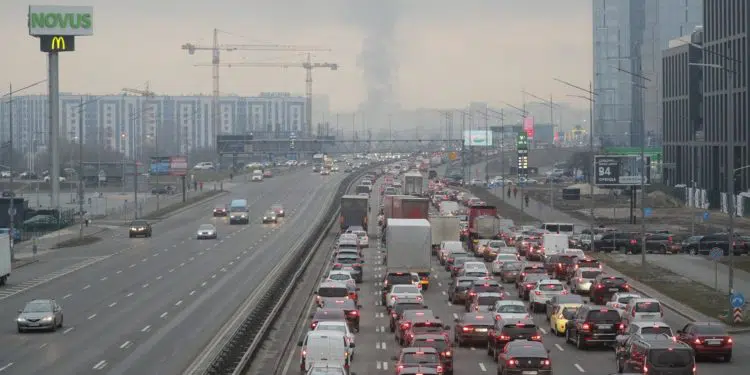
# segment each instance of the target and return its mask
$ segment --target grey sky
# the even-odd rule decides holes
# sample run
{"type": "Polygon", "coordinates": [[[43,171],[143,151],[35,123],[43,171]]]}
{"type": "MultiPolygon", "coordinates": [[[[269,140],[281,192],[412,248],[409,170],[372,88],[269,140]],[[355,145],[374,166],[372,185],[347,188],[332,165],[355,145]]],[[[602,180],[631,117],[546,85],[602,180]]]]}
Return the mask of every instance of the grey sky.
{"type": "MultiPolygon", "coordinates": [[[[521,103],[521,88],[545,96],[562,97],[573,92],[551,79],[556,76],[585,86],[591,77],[591,0],[268,0],[158,1],[70,0],[40,2],[45,5],[94,5],[95,36],[76,39],[77,52],[61,54],[61,91],[81,93],[112,93],[126,87],[143,87],[145,81],[150,81],[152,90],[161,94],[211,93],[211,68],[192,65],[211,62],[210,51],[200,51],[191,56],[179,48],[186,41],[210,46],[213,27],[228,32],[220,34],[220,43],[275,43],[324,46],[334,51],[314,53],[316,61],[340,63],[338,72],[314,71],[314,92],[330,94],[332,111],[344,111],[357,108],[371,91],[393,92],[394,101],[404,108],[460,106],[472,101],[521,103]],[[377,49],[361,55],[365,36],[381,40],[369,40],[377,49]],[[380,84],[391,88],[372,88],[383,80],[380,84]],[[372,73],[363,76],[364,67],[372,73]]],[[[36,40],[28,35],[26,21],[28,1],[2,0],[0,4],[0,30],[3,36],[3,52],[0,58],[0,83],[12,82],[18,87],[46,77],[46,60],[36,40]]],[[[222,68],[221,92],[252,96],[261,91],[281,91],[304,92],[304,69],[222,68]]],[[[236,51],[221,54],[224,62],[302,61],[302,54],[283,52],[236,51]]]]}

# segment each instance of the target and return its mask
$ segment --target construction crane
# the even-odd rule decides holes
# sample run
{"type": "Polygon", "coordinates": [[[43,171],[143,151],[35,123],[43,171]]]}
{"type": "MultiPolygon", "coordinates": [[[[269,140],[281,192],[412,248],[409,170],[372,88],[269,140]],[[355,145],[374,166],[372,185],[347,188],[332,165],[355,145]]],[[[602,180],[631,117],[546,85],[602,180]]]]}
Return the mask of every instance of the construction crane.
{"type": "MultiPolygon", "coordinates": [[[[153,98],[157,95],[149,89],[149,82],[146,82],[145,88],[144,90],[129,88],[124,88],[120,91],[127,93],[138,95],[148,98],[153,98]]],[[[157,153],[158,151],[158,136],[156,126],[155,124],[153,129],[148,129],[154,138],[153,140],[157,153]]],[[[153,106],[149,106],[150,111],[154,121],[155,121],[155,114],[153,111],[153,106]]],[[[131,135],[130,137],[132,140],[132,145],[135,147],[136,143],[135,137],[131,135]]],[[[135,156],[135,150],[133,150],[134,154],[135,156]]]]}
{"type": "MultiPolygon", "coordinates": [[[[213,42],[211,46],[203,46],[190,43],[183,44],[181,48],[188,51],[191,56],[197,51],[212,51],[212,63],[208,65],[213,66],[213,71],[212,78],[213,82],[212,103],[212,126],[214,136],[218,135],[219,103],[220,86],[219,83],[219,68],[221,64],[220,55],[220,51],[256,50],[254,51],[302,51],[306,52],[323,51],[329,51],[331,49],[315,47],[308,47],[278,44],[219,44],[218,35],[220,30],[214,28],[213,33],[213,42]]],[[[312,119],[308,118],[308,126],[312,126],[309,123],[312,119]]]]}
{"type": "MultiPolygon", "coordinates": [[[[323,62],[317,63],[312,63],[311,56],[308,52],[306,62],[251,62],[229,63],[219,63],[218,65],[222,67],[265,67],[288,68],[293,68],[293,67],[306,69],[306,116],[309,126],[311,126],[312,116],[312,70],[319,68],[325,68],[334,71],[338,70],[339,65],[336,63],[323,62]]],[[[196,66],[209,66],[213,64],[196,64],[196,66]]]]}

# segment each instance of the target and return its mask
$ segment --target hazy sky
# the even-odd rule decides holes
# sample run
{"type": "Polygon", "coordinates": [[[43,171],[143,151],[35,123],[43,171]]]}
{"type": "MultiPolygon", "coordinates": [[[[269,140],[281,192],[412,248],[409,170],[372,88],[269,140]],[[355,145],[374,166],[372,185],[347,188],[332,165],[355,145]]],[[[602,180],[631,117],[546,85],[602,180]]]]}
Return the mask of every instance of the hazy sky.
{"type": "MultiPolygon", "coordinates": [[[[471,101],[485,101],[498,105],[502,101],[521,104],[521,88],[539,95],[560,97],[577,93],[554,81],[551,77],[559,77],[586,86],[591,76],[591,0],[214,0],[210,1],[144,0],[70,0],[66,1],[44,1],[39,5],[94,5],[94,36],[76,38],[76,52],[60,54],[61,91],[98,94],[118,92],[122,87],[143,88],[148,80],[154,93],[175,95],[212,92],[211,68],[193,66],[211,61],[211,51],[199,51],[191,56],[179,47],[188,41],[210,46],[214,27],[222,30],[219,42],[229,44],[278,43],[330,48],[332,52],[314,52],[314,61],[340,63],[340,70],[333,72],[320,69],[313,72],[314,92],[330,94],[332,111],[347,111],[356,108],[369,96],[387,96],[405,108],[428,107],[459,107],[471,101]]],[[[11,82],[17,87],[46,78],[46,57],[39,49],[39,42],[29,35],[26,22],[28,1],[0,0],[0,31],[3,35],[0,59],[0,84],[11,82]]],[[[305,69],[253,68],[221,69],[221,92],[252,96],[262,91],[304,92],[305,69]]],[[[302,53],[285,52],[236,51],[222,53],[222,62],[302,62],[302,53]]],[[[46,88],[41,86],[27,93],[44,93],[46,88]]]]}

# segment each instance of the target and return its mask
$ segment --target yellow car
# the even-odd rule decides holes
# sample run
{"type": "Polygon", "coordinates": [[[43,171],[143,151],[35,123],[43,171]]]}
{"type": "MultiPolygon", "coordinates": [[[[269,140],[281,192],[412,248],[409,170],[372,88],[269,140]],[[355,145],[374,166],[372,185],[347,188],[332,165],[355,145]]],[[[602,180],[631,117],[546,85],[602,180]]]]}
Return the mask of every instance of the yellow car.
{"type": "Polygon", "coordinates": [[[579,303],[568,303],[566,304],[562,304],[555,306],[550,319],[550,324],[551,330],[558,336],[563,336],[566,332],[566,327],[568,320],[573,318],[578,308],[583,305],[579,303]]]}

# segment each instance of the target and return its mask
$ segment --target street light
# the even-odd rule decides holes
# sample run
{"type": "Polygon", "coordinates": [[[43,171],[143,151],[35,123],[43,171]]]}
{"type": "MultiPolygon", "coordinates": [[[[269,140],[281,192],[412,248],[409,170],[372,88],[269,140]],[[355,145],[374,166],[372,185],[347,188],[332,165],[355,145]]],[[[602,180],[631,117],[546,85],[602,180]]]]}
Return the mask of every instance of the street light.
{"type": "MultiPolygon", "coordinates": [[[[559,107],[559,105],[553,102],[551,94],[549,99],[545,99],[524,90],[522,90],[522,93],[542,101],[541,103],[548,107],[550,111],[550,123],[554,133],[554,109],[559,107]]],[[[548,182],[549,186],[550,202],[550,207],[554,209],[554,189],[551,177],[548,182]]]]}
{"type": "Polygon", "coordinates": [[[735,173],[747,167],[734,168],[734,148],[735,146],[733,125],[734,125],[734,86],[735,71],[720,64],[704,63],[688,63],[689,66],[697,66],[705,68],[720,69],[724,72],[724,81],[727,86],[727,98],[726,102],[727,110],[726,130],[727,146],[727,164],[726,168],[727,180],[727,211],[729,218],[728,240],[729,244],[729,260],[728,287],[730,294],[733,293],[734,263],[734,250],[733,246],[734,234],[735,196],[734,191],[735,173]]]}
{"type": "Polygon", "coordinates": [[[595,98],[598,93],[594,91],[592,82],[590,80],[588,89],[582,87],[558,78],[552,78],[556,81],[586,94],[589,94],[587,96],[581,95],[567,95],[569,96],[581,98],[589,102],[589,150],[591,159],[589,165],[589,171],[588,175],[589,179],[591,204],[590,213],[591,217],[590,226],[590,233],[591,239],[590,250],[594,251],[594,213],[595,209],[594,188],[594,157],[593,134],[593,107],[595,103],[595,98]]]}

